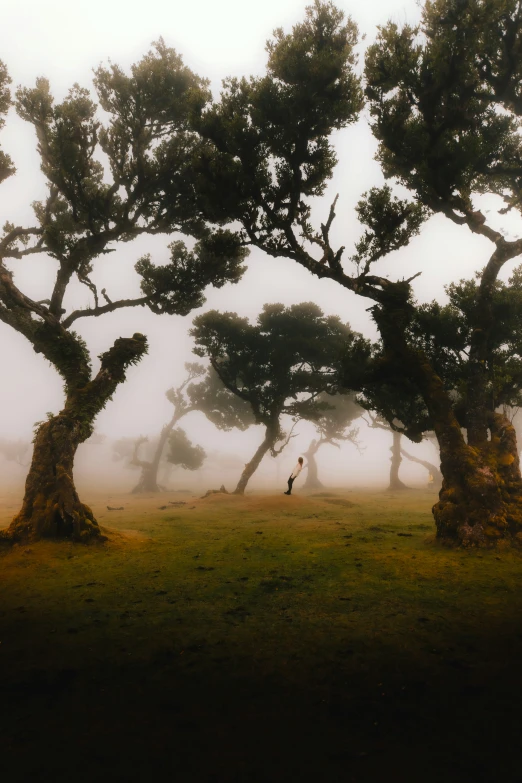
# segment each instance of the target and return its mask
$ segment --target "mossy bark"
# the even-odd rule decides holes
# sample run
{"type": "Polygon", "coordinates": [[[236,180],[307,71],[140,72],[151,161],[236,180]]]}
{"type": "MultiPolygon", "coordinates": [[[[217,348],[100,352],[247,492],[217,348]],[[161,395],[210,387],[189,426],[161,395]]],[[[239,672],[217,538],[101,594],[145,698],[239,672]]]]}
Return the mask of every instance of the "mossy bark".
{"type": "Polygon", "coordinates": [[[323,442],[323,441],[312,440],[310,445],[308,451],[303,454],[307,462],[307,476],[304,485],[304,489],[318,489],[324,486],[318,477],[318,472],[317,463],[315,457],[316,454],[323,442]]]}
{"type": "Polygon", "coordinates": [[[491,439],[481,448],[467,444],[453,451],[441,450],[441,466],[443,481],[438,503],[433,506],[438,538],[469,544],[483,545],[492,544],[501,539],[512,539],[522,544],[522,482],[515,430],[508,420],[499,414],[491,416],[491,439]]]}
{"type": "Polygon", "coordinates": [[[373,312],[390,357],[408,369],[408,374],[416,383],[428,408],[439,446],[443,480],[438,502],[432,508],[439,540],[467,545],[487,546],[503,539],[522,544],[522,481],[515,429],[505,417],[488,409],[487,396],[480,402],[478,394],[474,393],[470,406],[472,413],[472,443],[466,442],[461,426],[456,417],[451,398],[445,389],[442,381],[424,354],[411,348],[404,337],[408,318],[406,309],[393,311],[374,307],[373,312]]]}
{"type": "Polygon", "coordinates": [[[6,535],[14,541],[48,538],[64,538],[85,542],[90,540],[103,538],[98,525],[90,508],[80,501],[74,484],[73,473],[74,458],[79,444],[86,438],[84,422],[77,420],[67,412],[63,411],[40,426],[36,436],[32,461],[27,478],[22,509],[13,521],[6,535]]]}
{"type": "Polygon", "coordinates": [[[267,426],[264,439],[256,451],[253,457],[245,466],[235,490],[232,494],[239,495],[243,495],[250,479],[259,466],[263,458],[268,451],[274,447],[277,440],[278,432],[278,428],[267,426]]]}
{"type": "Polygon", "coordinates": [[[390,448],[391,453],[390,478],[388,490],[393,491],[406,490],[408,488],[399,477],[399,471],[402,460],[401,449],[401,433],[394,431],[392,432],[393,438],[392,446],[390,448]]]}
{"type": "Polygon", "coordinates": [[[92,434],[95,418],[112,397],[118,385],[124,381],[127,367],[138,362],[147,350],[147,338],[137,333],[131,338],[118,338],[110,349],[100,356],[101,366],[96,376],[91,379],[88,358],[78,337],[65,332],[59,336],[67,340],[67,352],[51,334],[45,341],[46,357],[55,357],[55,364],[66,380],[66,404],[61,412],[40,425],[36,433],[33,456],[26,483],[22,509],[2,536],[3,540],[16,541],[49,538],[85,542],[104,539],[91,509],[80,501],[74,484],[73,473],[74,459],[78,446],[92,434]]]}

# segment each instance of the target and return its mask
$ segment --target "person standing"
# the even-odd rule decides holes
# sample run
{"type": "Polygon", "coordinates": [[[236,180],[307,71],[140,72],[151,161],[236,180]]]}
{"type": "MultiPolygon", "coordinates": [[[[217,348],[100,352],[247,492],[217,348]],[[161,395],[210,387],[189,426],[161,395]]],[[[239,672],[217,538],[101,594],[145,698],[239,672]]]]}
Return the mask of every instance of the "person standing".
{"type": "Polygon", "coordinates": [[[291,495],[291,492],[294,480],[298,477],[303,467],[303,458],[299,457],[296,465],[293,471],[288,480],[288,491],[284,492],[285,495],[291,495]]]}

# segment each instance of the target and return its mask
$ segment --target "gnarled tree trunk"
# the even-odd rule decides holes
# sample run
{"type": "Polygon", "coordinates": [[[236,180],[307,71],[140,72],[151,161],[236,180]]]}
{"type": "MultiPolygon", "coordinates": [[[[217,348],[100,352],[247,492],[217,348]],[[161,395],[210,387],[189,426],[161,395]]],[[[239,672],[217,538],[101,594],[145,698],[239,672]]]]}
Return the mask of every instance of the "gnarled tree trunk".
{"type": "Polygon", "coordinates": [[[303,456],[307,459],[307,476],[304,485],[304,489],[315,489],[322,488],[324,486],[318,477],[318,470],[315,456],[318,450],[324,441],[313,439],[307,452],[305,452],[303,456]]]}
{"type": "MultiPolygon", "coordinates": [[[[65,408],[59,413],[40,425],[36,435],[33,456],[26,483],[22,508],[7,530],[3,531],[2,538],[12,541],[62,538],[83,542],[94,539],[103,540],[103,536],[90,508],[80,501],[74,485],[73,472],[74,459],[78,446],[92,434],[94,419],[112,396],[118,385],[125,380],[125,371],[129,364],[137,363],[147,349],[146,337],[136,333],[132,338],[119,338],[110,350],[101,355],[101,368],[93,380],[85,380],[89,373],[85,367],[79,367],[77,372],[80,382],[75,386],[69,381],[65,408]]],[[[68,368],[72,378],[75,374],[75,365],[68,368]]]]}
{"type": "Polygon", "coordinates": [[[27,478],[22,509],[13,521],[8,531],[10,536],[16,540],[27,538],[68,538],[79,541],[85,541],[95,537],[100,538],[100,531],[91,509],[80,501],[73,481],[73,465],[78,445],[86,439],[83,423],[70,412],[63,411],[40,426],[36,436],[32,461],[27,478]]]}
{"type": "Polygon", "coordinates": [[[158,483],[157,479],[159,467],[165,446],[169,436],[177,422],[181,417],[176,413],[168,424],[163,427],[160,436],[155,452],[153,460],[149,462],[142,461],[138,459],[136,453],[132,463],[140,466],[142,471],[139,482],[132,491],[133,494],[148,493],[146,492],[154,493],[162,491],[162,487],[158,483]]]}
{"type": "Polygon", "coordinates": [[[499,414],[492,414],[491,419],[491,439],[480,448],[462,444],[462,448],[450,449],[443,443],[441,450],[441,468],[443,480],[438,502],[433,507],[438,537],[468,544],[489,544],[503,538],[514,538],[522,542],[522,482],[515,430],[509,421],[499,414]]]}
{"type": "Polygon", "coordinates": [[[405,490],[409,488],[403,483],[399,477],[399,471],[402,460],[401,451],[401,433],[392,430],[393,438],[392,446],[390,448],[391,453],[390,480],[388,490],[392,491],[405,490]]]}
{"type": "Polygon", "coordinates": [[[497,413],[487,412],[487,398],[480,400],[475,388],[470,405],[472,414],[468,430],[470,442],[466,443],[450,398],[440,378],[422,352],[414,350],[407,344],[401,324],[407,319],[407,309],[392,311],[375,307],[373,312],[392,360],[401,362],[417,385],[427,406],[439,446],[443,480],[438,502],[432,507],[438,536],[443,541],[460,543],[464,545],[489,545],[501,539],[516,540],[522,544],[522,481],[515,429],[505,417],[497,413]],[[490,440],[486,433],[489,428],[490,440]]]}
{"type": "Polygon", "coordinates": [[[246,463],[236,488],[232,494],[243,495],[247,485],[251,477],[257,469],[263,458],[268,451],[275,446],[278,436],[278,428],[273,426],[267,426],[264,440],[258,448],[250,462],[246,463]]]}

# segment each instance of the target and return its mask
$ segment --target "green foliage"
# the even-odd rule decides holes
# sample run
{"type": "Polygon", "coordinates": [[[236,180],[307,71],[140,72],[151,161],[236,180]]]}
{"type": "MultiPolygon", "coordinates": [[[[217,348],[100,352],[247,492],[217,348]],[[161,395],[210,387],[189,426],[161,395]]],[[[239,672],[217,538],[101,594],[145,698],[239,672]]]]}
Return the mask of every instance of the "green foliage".
{"type": "Polygon", "coordinates": [[[420,204],[405,201],[392,196],[392,191],[388,185],[381,188],[372,188],[369,192],[364,194],[356,209],[360,223],[368,227],[356,245],[356,254],[351,258],[357,265],[359,273],[365,274],[369,271],[371,263],[407,245],[412,237],[417,235],[427,215],[427,210],[420,204]]]}
{"type": "Polygon", "coordinates": [[[91,374],[91,362],[86,343],[75,331],[68,331],[57,329],[45,322],[41,322],[34,331],[33,343],[35,352],[44,354],[46,359],[56,368],[64,380],[66,393],[74,387],[88,382],[91,374]]]}
{"type": "MultiPolygon", "coordinates": [[[[443,307],[435,302],[420,307],[412,323],[411,339],[427,355],[451,394],[457,408],[464,406],[474,379],[468,378],[469,368],[468,357],[473,337],[473,326],[478,306],[478,296],[479,280],[473,279],[451,284],[446,288],[450,303],[443,307]]],[[[497,279],[492,296],[492,323],[488,338],[486,370],[489,397],[488,406],[492,411],[501,406],[518,407],[522,401],[522,267],[518,266],[513,272],[507,283],[497,279]]]]}
{"type": "Polygon", "coordinates": [[[316,398],[323,392],[337,390],[339,364],[350,344],[356,352],[367,344],[336,316],[325,316],[315,303],[303,303],[286,307],[281,304],[265,305],[254,326],[234,313],[209,312],[195,318],[191,334],[195,337],[197,355],[209,357],[215,370],[227,388],[251,406],[256,422],[269,426],[279,425],[280,415],[287,414],[294,417],[316,420],[327,406],[316,398]]]}
{"type": "Polygon", "coordinates": [[[425,3],[422,22],[419,28],[403,27],[390,23],[379,29],[378,41],[368,49],[366,61],[367,96],[374,121],[373,130],[380,143],[379,158],[385,175],[395,177],[410,189],[425,206],[442,212],[452,209],[464,214],[472,212],[472,192],[488,191],[501,194],[508,204],[515,205],[519,191],[518,180],[522,159],[518,98],[520,73],[521,13],[518,0],[438,0],[425,3]]]}
{"type": "MultiPolygon", "coordinates": [[[[465,429],[467,422],[468,401],[472,393],[475,379],[471,372],[469,357],[474,336],[480,278],[479,273],[475,279],[458,281],[447,286],[448,304],[442,305],[436,301],[412,308],[406,334],[410,344],[425,357],[442,381],[460,425],[465,429]]],[[[515,269],[507,282],[497,280],[492,295],[492,322],[488,337],[487,358],[483,368],[487,386],[487,409],[492,412],[503,406],[518,407],[522,402],[522,266],[515,269]]],[[[375,345],[362,393],[358,400],[364,408],[375,411],[389,422],[396,421],[397,426],[404,427],[406,436],[418,443],[423,434],[433,429],[434,424],[418,388],[405,374],[403,368],[387,360],[384,346],[375,345]]]]}
{"type": "MultiPolygon", "coordinates": [[[[4,127],[5,123],[4,115],[7,113],[11,104],[11,95],[9,87],[11,80],[5,65],[0,59],[0,130],[4,127]]],[[[15,171],[11,158],[0,149],[0,183],[7,178],[12,175],[15,171]]]]}
{"type": "Polygon", "coordinates": [[[186,470],[198,470],[202,465],[206,457],[206,453],[201,446],[194,446],[188,438],[184,430],[180,428],[176,428],[170,434],[168,439],[169,449],[167,456],[167,461],[186,470]]]}
{"type": "Polygon", "coordinates": [[[320,415],[314,422],[321,441],[335,444],[338,440],[355,440],[358,430],[350,427],[353,421],[361,415],[361,408],[356,401],[355,396],[351,394],[338,394],[332,395],[324,393],[317,397],[317,403],[325,403],[329,406],[322,411],[320,415]]]}
{"type": "Polygon", "coordinates": [[[147,298],[147,306],[154,312],[158,314],[164,313],[186,315],[192,310],[203,305],[205,301],[203,291],[210,284],[218,288],[228,282],[237,283],[244,271],[242,264],[248,252],[247,248],[241,245],[238,236],[229,231],[218,230],[197,242],[193,251],[189,251],[183,241],[177,241],[170,244],[171,259],[169,264],[161,266],[154,266],[149,255],[142,257],[134,267],[142,279],[141,289],[147,298]]]}
{"type": "Polygon", "coordinates": [[[268,59],[266,77],[225,80],[220,102],[203,114],[200,129],[222,155],[202,163],[202,176],[206,183],[207,204],[213,204],[217,216],[225,207],[242,221],[248,239],[275,254],[292,249],[284,229],[302,216],[306,208],[303,198],[323,194],[337,159],[328,138],[334,129],[342,128],[356,120],[362,104],[360,80],[354,71],[357,26],[330,3],[317,2],[307,8],[305,21],[295,26],[291,34],[285,35],[282,30],[276,30],[273,39],[267,43],[268,59]]]}
{"type": "Polygon", "coordinates": [[[357,395],[357,402],[363,408],[374,413],[390,426],[406,435],[411,441],[420,443],[427,432],[433,430],[433,423],[431,419],[425,402],[417,387],[404,373],[401,368],[394,367],[384,362],[377,351],[374,358],[376,365],[376,374],[365,386],[361,394],[357,395]]]}
{"type": "MultiPolygon", "coordinates": [[[[147,350],[147,340],[142,334],[117,339],[112,347],[100,355],[101,371],[93,379],[90,356],[84,341],[69,328],[80,317],[97,317],[123,307],[146,305],[155,313],[186,314],[203,304],[206,285],[222,286],[240,279],[247,250],[234,233],[218,228],[209,219],[200,190],[198,169],[200,158],[213,158],[209,143],[199,135],[194,125],[210,98],[208,83],[184,65],[181,57],[161,40],[126,74],[117,64],[97,68],[94,81],[103,116],[89,91],[75,83],[63,101],[55,102],[48,81],[41,77],[32,88],[20,87],[15,94],[18,115],[35,128],[42,170],[49,186],[46,199],[33,205],[38,225],[25,229],[6,221],[2,243],[2,282],[0,286],[0,320],[22,333],[43,356],[54,365],[65,381],[66,411],[80,429],[83,440],[91,434],[94,417],[110,400],[118,384],[124,382],[127,368],[138,362],[147,350]],[[176,233],[192,236],[197,242],[191,251],[179,240],[170,245],[170,262],[156,267],[148,256],[139,260],[135,267],[141,278],[142,296],[136,299],[111,299],[105,288],[99,293],[92,277],[96,265],[120,241],[129,241],[142,234],[176,233]],[[35,302],[16,287],[3,261],[22,258],[32,253],[45,253],[59,264],[53,289],[46,300],[35,302]],[[65,315],[66,290],[74,277],[88,288],[92,297],[90,306],[65,315]]],[[[0,128],[10,103],[9,76],[0,62],[0,128]]],[[[5,172],[5,159],[0,157],[0,180],[5,172]]]]}
{"type": "Polygon", "coordinates": [[[228,431],[234,428],[244,431],[255,422],[249,404],[227,389],[214,369],[209,367],[203,380],[198,383],[191,383],[187,388],[186,392],[190,407],[203,413],[209,421],[221,430],[228,431]]]}

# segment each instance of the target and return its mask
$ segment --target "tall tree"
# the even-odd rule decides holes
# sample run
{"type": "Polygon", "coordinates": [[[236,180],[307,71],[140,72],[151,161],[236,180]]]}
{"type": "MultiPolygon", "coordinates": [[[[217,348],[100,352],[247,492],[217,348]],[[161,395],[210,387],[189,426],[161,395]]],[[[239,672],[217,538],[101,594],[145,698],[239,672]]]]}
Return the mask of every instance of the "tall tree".
{"type": "Polygon", "coordinates": [[[327,444],[340,448],[340,442],[350,442],[359,447],[357,437],[359,428],[351,426],[353,422],[361,413],[361,409],[355,401],[353,395],[342,394],[332,395],[323,394],[318,397],[318,402],[324,402],[329,406],[319,416],[315,422],[318,438],[312,440],[307,451],[303,453],[306,462],[307,474],[304,487],[308,489],[321,488],[323,485],[319,479],[316,458],[317,453],[321,447],[327,444]]]}
{"type": "MultiPolygon", "coordinates": [[[[522,180],[521,91],[522,7],[519,0],[436,0],[426,3],[419,28],[389,24],[381,28],[366,57],[366,94],[379,147],[379,159],[385,176],[407,188],[414,200],[396,197],[389,185],[365,193],[357,209],[364,232],[357,244],[350,273],[342,264],[344,248],[333,246],[330,235],[337,199],[319,230],[312,227],[310,198],[323,193],[336,161],[329,139],[332,131],[356,120],[362,104],[361,82],[353,72],[357,27],[330,3],[317,1],[307,11],[305,22],[295,26],[290,35],[278,29],[267,46],[268,64],[265,77],[226,81],[220,103],[203,113],[202,130],[222,154],[221,166],[207,167],[207,195],[219,215],[218,182],[227,186],[227,204],[232,203],[246,240],[273,256],[293,259],[319,278],[328,279],[373,302],[371,312],[382,338],[382,351],[375,364],[374,382],[413,389],[421,397],[439,444],[444,480],[439,500],[433,508],[438,537],[468,544],[483,544],[522,535],[522,483],[514,428],[498,408],[506,391],[494,395],[499,375],[520,364],[520,354],[506,356],[495,342],[494,332],[505,328],[507,315],[495,308],[498,276],[508,262],[522,253],[522,239],[511,239],[478,209],[481,194],[492,194],[503,205],[499,212],[515,215],[522,207],[520,184],[522,180]],[[378,273],[375,265],[407,245],[433,212],[489,241],[492,251],[473,289],[473,295],[463,316],[469,343],[454,359],[464,367],[459,410],[454,404],[452,384],[414,333],[423,322],[413,296],[412,280],[378,273]]],[[[423,433],[410,426],[410,435],[418,440],[423,433]]]]}
{"type": "MultiPolygon", "coordinates": [[[[127,75],[116,65],[96,69],[94,82],[106,123],[98,119],[97,107],[86,90],[75,84],[64,101],[55,105],[46,79],[38,79],[34,88],[20,88],[16,95],[16,110],[35,130],[42,169],[47,181],[47,198],[35,204],[36,225],[25,227],[6,222],[0,244],[0,321],[19,332],[51,363],[64,379],[65,404],[60,413],[51,415],[38,429],[22,508],[5,535],[10,539],[66,536],[83,541],[101,535],[92,511],[79,500],[73,481],[73,462],[78,445],[90,436],[95,418],[125,379],[127,369],[141,360],[147,349],[147,338],[140,333],[117,339],[113,346],[100,355],[101,368],[93,374],[89,352],[82,338],[72,329],[80,319],[98,317],[122,308],[145,306],[153,312],[185,315],[204,301],[203,292],[208,284],[219,285],[240,279],[245,252],[234,235],[209,225],[199,196],[194,164],[208,145],[194,132],[193,121],[210,99],[207,82],[188,70],[177,53],[161,41],[127,75]],[[156,266],[147,255],[134,265],[141,280],[141,297],[120,300],[103,288],[99,293],[94,276],[95,266],[104,262],[118,241],[127,242],[141,235],[170,234],[178,231],[197,240],[191,251],[179,239],[170,245],[170,261],[156,266]],[[16,260],[43,253],[56,264],[56,279],[46,300],[35,302],[16,284],[16,260]],[[92,301],[89,307],[70,311],[66,298],[75,280],[87,287],[92,301]]],[[[4,113],[11,102],[6,69],[0,66],[0,112],[4,113]]],[[[13,165],[5,155],[0,156],[0,180],[14,173],[13,165]]]]}
{"type": "MultiPolygon", "coordinates": [[[[165,395],[174,408],[170,421],[163,427],[157,442],[152,460],[148,461],[140,459],[138,454],[141,444],[149,439],[143,438],[136,442],[131,462],[142,469],[140,480],[132,492],[158,492],[161,488],[158,484],[158,470],[168,442],[169,448],[168,462],[184,466],[195,465],[187,469],[194,470],[203,463],[198,464],[198,452],[190,453],[187,437],[183,430],[175,428],[178,422],[189,413],[199,411],[220,430],[228,431],[234,428],[245,430],[254,422],[249,406],[226,388],[212,367],[207,368],[198,363],[186,363],[187,376],[180,386],[168,390],[165,395]],[[204,376],[198,384],[193,381],[204,376]],[[183,458],[177,462],[179,454],[183,458]]],[[[201,447],[190,447],[195,450],[201,447]]]]}
{"type": "Polygon", "coordinates": [[[286,414],[293,418],[294,424],[301,419],[316,420],[327,407],[327,403],[318,399],[322,392],[336,392],[339,361],[351,361],[354,369],[368,350],[368,344],[335,316],[325,316],[317,305],[309,302],[287,307],[281,304],[264,305],[255,325],[233,313],[208,312],[195,318],[192,331],[196,344],[195,353],[200,356],[208,356],[214,369],[228,389],[250,405],[256,422],[265,427],[265,437],[251,460],[246,464],[234,493],[243,494],[249,481],[268,451],[274,456],[280,453],[288,443],[290,435],[283,432],[280,418],[286,414]]]}

